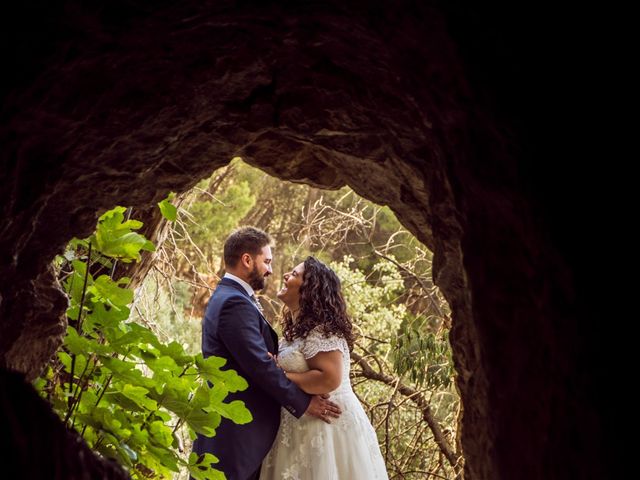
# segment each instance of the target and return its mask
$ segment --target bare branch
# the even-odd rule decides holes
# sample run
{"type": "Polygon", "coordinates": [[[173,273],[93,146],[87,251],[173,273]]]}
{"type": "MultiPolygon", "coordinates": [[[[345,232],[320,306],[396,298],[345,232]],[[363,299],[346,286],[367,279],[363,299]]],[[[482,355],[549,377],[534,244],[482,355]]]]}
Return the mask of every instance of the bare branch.
{"type": "Polygon", "coordinates": [[[434,417],[430,406],[422,395],[413,388],[402,383],[397,378],[374,371],[364,358],[355,352],[351,352],[351,356],[358,364],[362,369],[362,373],[366,378],[384,383],[390,386],[397,386],[397,391],[406,396],[411,396],[414,403],[421,409],[423,417],[434,435],[434,440],[453,468],[456,469],[459,462],[460,458],[451,447],[445,437],[441,427],[434,417]]]}

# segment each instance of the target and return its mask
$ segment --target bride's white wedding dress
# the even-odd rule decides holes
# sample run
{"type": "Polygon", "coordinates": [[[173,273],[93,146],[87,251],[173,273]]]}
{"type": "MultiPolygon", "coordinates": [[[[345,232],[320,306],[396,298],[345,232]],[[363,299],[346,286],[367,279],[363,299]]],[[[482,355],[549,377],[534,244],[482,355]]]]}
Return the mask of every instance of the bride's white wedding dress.
{"type": "Polygon", "coordinates": [[[306,360],[315,356],[319,352],[341,350],[343,365],[341,386],[330,394],[330,400],[339,405],[342,411],[339,419],[332,419],[332,423],[328,424],[317,418],[305,415],[298,420],[285,410],[281,408],[281,424],[272,448],[263,462],[259,480],[364,480],[389,479],[374,430],[365,412],[353,391],[349,380],[350,360],[348,345],[344,339],[336,336],[325,338],[316,327],[305,339],[297,339],[290,343],[281,339],[278,360],[284,370],[292,372],[304,372],[309,370],[306,360]]]}

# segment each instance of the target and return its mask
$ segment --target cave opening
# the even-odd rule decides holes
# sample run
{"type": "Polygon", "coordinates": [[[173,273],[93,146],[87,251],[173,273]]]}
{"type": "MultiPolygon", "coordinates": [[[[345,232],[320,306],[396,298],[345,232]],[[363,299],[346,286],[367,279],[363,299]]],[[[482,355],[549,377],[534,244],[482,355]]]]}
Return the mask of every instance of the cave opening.
{"type": "MultiPolygon", "coordinates": [[[[178,207],[177,219],[163,227],[148,225],[144,228],[156,245],[155,253],[143,253],[143,262],[118,273],[131,277],[137,290],[131,320],[151,327],[165,342],[178,341],[189,354],[199,354],[202,322],[208,299],[223,275],[222,242],[228,233],[241,225],[252,225],[270,233],[274,240],[272,271],[266,286],[258,295],[266,317],[281,337],[280,312],[283,305],[276,295],[283,283],[283,275],[311,254],[325,262],[338,273],[358,338],[353,353],[352,382],[378,434],[390,475],[421,478],[428,474],[454,478],[463,466],[458,436],[461,413],[448,337],[451,321],[449,306],[432,282],[432,253],[400,225],[391,211],[364,199],[347,187],[329,190],[282,181],[236,159],[172,200],[178,207]]],[[[191,452],[191,441],[184,427],[180,432],[184,452],[191,452]]],[[[130,218],[137,217],[135,208],[130,218]]]]}
{"type": "MultiPolygon", "coordinates": [[[[185,192],[236,155],[280,179],[333,189],[348,185],[361,196],[393,210],[402,225],[433,252],[433,278],[452,308],[451,346],[464,413],[460,435],[467,478],[605,478],[601,406],[593,401],[602,374],[588,362],[598,342],[591,305],[593,291],[576,247],[594,201],[587,181],[573,193],[565,188],[575,171],[566,151],[553,149],[550,141],[566,131],[564,118],[575,118],[565,94],[549,88],[547,57],[565,63],[550,34],[541,44],[539,31],[547,12],[532,13],[541,22],[528,29],[511,8],[507,23],[496,8],[465,7],[459,2],[401,2],[403,8],[383,2],[376,5],[300,2],[287,6],[196,2],[167,3],[125,2],[94,9],[76,2],[48,4],[40,16],[26,8],[8,18],[17,28],[6,30],[16,54],[8,56],[9,86],[3,91],[0,207],[5,221],[0,229],[0,364],[34,378],[60,345],[66,301],[49,265],[72,237],[90,235],[98,214],[119,203],[142,210],[162,200],[168,191],[185,192]]],[[[72,448],[63,453],[68,462],[80,461],[72,448]]],[[[14,417],[29,419],[29,410],[14,417]]],[[[5,389],[9,400],[17,390],[5,389]]]]}

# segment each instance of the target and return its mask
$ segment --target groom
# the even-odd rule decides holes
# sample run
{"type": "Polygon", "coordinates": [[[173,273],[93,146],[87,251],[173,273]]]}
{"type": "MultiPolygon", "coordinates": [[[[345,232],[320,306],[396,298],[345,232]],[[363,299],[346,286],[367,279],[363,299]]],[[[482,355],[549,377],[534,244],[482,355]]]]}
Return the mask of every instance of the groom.
{"type": "Polygon", "coordinates": [[[229,394],[227,401],[242,400],[253,415],[253,421],[245,425],[237,425],[223,418],[213,438],[198,435],[192,450],[198,454],[212,453],[221,461],[213,466],[224,472],[228,480],[258,480],[261,463],[271,447],[279,427],[281,405],[298,419],[305,413],[329,422],[331,417],[338,417],[341,412],[337,405],[319,396],[310,396],[289,381],[270,356],[278,353],[278,337],[262,314],[255,292],[264,288],[266,279],[272,272],[271,237],[263,231],[253,227],[243,227],[232,233],[224,243],[225,274],[209,301],[203,322],[202,337],[202,348],[204,357],[217,356],[227,359],[226,367],[235,370],[248,381],[249,387],[245,391],[229,394]]]}

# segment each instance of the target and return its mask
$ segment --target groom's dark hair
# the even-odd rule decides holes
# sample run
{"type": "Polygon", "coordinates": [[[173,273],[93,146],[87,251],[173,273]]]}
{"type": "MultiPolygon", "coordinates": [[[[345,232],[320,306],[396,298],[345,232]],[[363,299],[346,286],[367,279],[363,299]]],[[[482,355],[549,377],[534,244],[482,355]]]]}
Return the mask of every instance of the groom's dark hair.
{"type": "Polygon", "coordinates": [[[226,267],[235,267],[244,253],[248,253],[252,255],[256,255],[260,253],[262,248],[273,243],[272,239],[269,234],[260,229],[250,226],[246,226],[238,229],[231,233],[224,243],[224,262],[226,267]]]}

